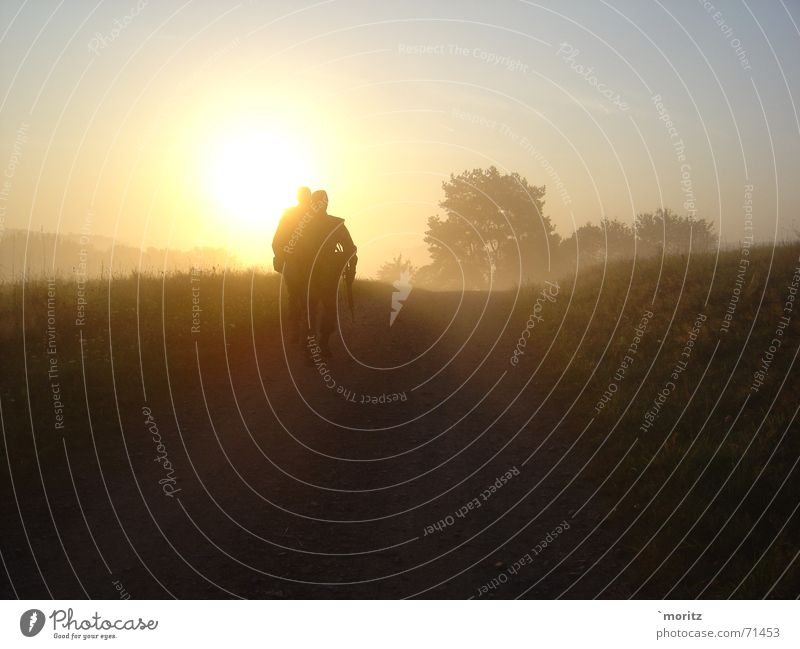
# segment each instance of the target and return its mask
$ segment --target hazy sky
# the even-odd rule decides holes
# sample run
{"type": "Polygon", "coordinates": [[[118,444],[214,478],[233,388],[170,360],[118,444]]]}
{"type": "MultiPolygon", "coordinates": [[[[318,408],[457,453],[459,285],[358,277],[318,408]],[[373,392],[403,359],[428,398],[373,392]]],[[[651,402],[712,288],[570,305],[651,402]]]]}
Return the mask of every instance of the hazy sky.
{"type": "Polygon", "coordinates": [[[800,224],[800,125],[795,101],[800,100],[800,5],[786,0],[736,1],[448,2],[330,0],[316,3],[261,1],[14,1],[0,3],[0,167],[0,227],[112,235],[135,245],[187,248],[197,245],[227,245],[245,260],[269,263],[271,234],[280,211],[300,181],[329,190],[330,212],[347,218],[367,274],[398,251],[424,263],[423,235],[427,216],[437,213],[442,181],[451,173],[494,164],[547,186],[546,209],[562,236],[604,214],[632,223],[634,214],[663,206],[713,220],[728,245],[743,237],[745,186],[752,185],[756,238],[784,238],[800,224]]]}

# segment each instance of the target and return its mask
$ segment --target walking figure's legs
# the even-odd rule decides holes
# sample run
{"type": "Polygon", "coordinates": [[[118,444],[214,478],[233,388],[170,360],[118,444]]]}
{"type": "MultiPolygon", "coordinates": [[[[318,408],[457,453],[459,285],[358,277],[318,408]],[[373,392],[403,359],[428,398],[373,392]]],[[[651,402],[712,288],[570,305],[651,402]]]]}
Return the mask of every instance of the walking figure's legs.
{"type": "Polygon", "coordinates": [[[334,332],[336,327],[337,309],[338,281],[335,282],[329,281],[323,288],[321,296],[321,305],[322,309],[320,327],[320,346],[322,350],[322,355],[328,357],[332,355],[330,347],[330,336],[334,332]]]}

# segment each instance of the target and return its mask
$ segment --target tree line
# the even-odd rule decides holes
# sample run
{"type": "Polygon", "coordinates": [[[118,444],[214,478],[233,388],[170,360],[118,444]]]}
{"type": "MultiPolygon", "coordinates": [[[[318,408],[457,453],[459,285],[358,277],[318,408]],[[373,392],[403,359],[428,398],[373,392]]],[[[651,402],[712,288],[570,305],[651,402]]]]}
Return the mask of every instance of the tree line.
{"type": "Polygon", "coordinates": [[[645,255],[704,253],[716,246],[717,238],[712,223],[706,220],[681,216],[665,207],[637,215],[632,225],[606,217],[597,224],[586,223],[566,238],[561,237],[544,211],[545,186],[534,186],[517,173],[502,173],[492,165],[487,169],[467,170],[443,182],[444,198],[439,204],[444,214],[428,217],[425,240],[431,259],[429,264],[417,268],[400,254],[378,270],[378,280],[394,282],[405,272],[415,285],[449,289],[468,289],[505,288],[556,274],[573,271],[580,266],[645,255]]]}

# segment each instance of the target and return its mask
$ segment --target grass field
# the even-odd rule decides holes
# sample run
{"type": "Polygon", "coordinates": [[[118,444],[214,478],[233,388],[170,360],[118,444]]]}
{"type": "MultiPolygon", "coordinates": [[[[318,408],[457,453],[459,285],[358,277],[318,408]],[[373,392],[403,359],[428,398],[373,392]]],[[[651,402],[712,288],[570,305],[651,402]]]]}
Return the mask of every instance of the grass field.
{"type": "Polygon", "coordinates": [[[282,345],[277,274],[203,272],[76,282],[39,280],[0,285],[0,400],[3,428],[2,489],[4,596],[116,597],[118,582],[133,596],[364,597],[795,597],[798,578],[798,375],[795,364],[800,338],[800,311],[793,298],[800,278],[800,244],[750,248],[744,272],[740,252],[622,262],[585,269],[556,283],[491,294],[412,291],[394,325],[389,326],[393,287],[369,281],[355,282],[356,319],[341,311],[342,339],[326,367],[307,366],[298,350],[282,345]],[[425,531],[476,498],[482,503],[431,534],[425,531]],[[519,471],[484,501],[480,495],[513,466],[519,471]],[[571,526],[544,548],[539,543],[563,520],[571,526]]]}

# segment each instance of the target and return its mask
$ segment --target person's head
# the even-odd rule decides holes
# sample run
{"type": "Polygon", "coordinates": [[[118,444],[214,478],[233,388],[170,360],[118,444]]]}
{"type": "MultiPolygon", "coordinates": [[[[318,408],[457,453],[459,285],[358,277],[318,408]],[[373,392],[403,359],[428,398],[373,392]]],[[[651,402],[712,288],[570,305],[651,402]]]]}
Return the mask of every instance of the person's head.
{"type": "Polygon", "coordinates": [[[312,197],[312,193],[309,187],[303,186],[297,190],[297,199],[298,205],[304,206],[308,205],[311,201],[312,197]]]}
{"type": "Polygon", "coordinates": [[[326,214],[328,203],[328,198],[327,193],[323,190],[316,190],[311,196],[311,202],[312,208],[315,213],[326,214]]]}

